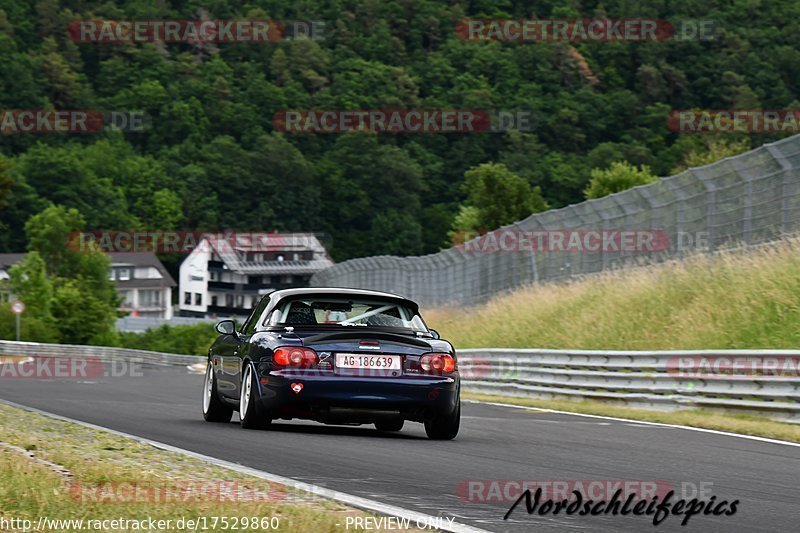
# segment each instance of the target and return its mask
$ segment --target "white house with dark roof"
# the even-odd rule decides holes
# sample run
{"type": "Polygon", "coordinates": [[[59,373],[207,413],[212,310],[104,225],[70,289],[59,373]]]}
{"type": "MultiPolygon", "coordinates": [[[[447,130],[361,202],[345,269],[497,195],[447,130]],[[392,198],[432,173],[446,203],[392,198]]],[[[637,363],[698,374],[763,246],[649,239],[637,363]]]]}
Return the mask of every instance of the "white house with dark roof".
{"type": "Polygon", "coordinates": [[[111,270],[109,276],[115,283],[119,293],[123,300],[120,309],[131,312],[132,316],[168,319],[173,318],[172,289],[178,285],[155,254],[142,252],[116,252],[108,254],[112,260],[111,270]]]}
{"type": "Polygon", "coordinates": [[[179,276],[180,292],[178,302],[181,316],[196,317],[245,317],[263,294],[279,289],[308,286],[311,275],[333,264],[320,240],[313,233],[254,233],[250,232],[220,236],[207,235],[181,264],[179,276]]]}
{"type": "MultiPolygon", "coordinates": [[[[128,312],[135,316],[168,319],[173,318],[172,289],[178,285],[155,254],[139,252],[133,253],[115,252],[107,254],[111,260],[109,278],[113,280],[122,299],[120,310],[128,312]]],[[[7,284],[9,269],[25,257],[21,252],[12,254],[0,254],[0,301],[10,301],[13,297],[7,284]]]]}

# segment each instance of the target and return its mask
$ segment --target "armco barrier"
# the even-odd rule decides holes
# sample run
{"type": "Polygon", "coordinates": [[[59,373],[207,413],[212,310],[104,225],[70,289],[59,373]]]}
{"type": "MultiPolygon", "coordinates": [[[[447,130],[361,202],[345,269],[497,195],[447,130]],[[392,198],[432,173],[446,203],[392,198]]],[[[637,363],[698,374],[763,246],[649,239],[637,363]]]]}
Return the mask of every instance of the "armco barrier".
{"type": "Polygon", "coordinates": [[[478,393],[541,398],[564,397],[611,400],[634,406],[667,409],[690,408],[715,408],[753,411],[784,421],[800,422],[800,378],[798,374],[800,363],[800,351],[778,350],[632,351],[604,351],[525,349],[467,349],[457,352],[465,390],[478,393]],[[688,370],[700,367],[700,371],[688,370]]]}
{"type": "MultiPolygon", "coordinates": [[[[746,410],[787,421],[800,422],[800,351],[780,350],[630,351],[608,351],[486,348],[458,350],[458,358],[464,391],[499,395],[544,398],[562,397],[610,400],[636,406],[664,409],[674,409],[695,407],[746,410]],[[699,374],[691,371],[698,366],[702,370],[699,374]],[[682,361],[696,366],[682,365],[682,361]]],[[[55,357],[96,357],[104,361],[121,360],[163,365],[187,365],[204,361],[203,357],[108,347],[46,344],[0,340],[0,356],[55,357]]]]}
{"type": "Polygon", "coordinates": [[[99,346],[48,344],[41,343],[8,341],[0,340],[0,356],[45,357],[92,357],[105,362],[114,360],[127,361],[134,361],[142,363],[161,365],[187,365],[203,361],[204,358],[192,355],[183,355],[122,348],[99,346]]]}

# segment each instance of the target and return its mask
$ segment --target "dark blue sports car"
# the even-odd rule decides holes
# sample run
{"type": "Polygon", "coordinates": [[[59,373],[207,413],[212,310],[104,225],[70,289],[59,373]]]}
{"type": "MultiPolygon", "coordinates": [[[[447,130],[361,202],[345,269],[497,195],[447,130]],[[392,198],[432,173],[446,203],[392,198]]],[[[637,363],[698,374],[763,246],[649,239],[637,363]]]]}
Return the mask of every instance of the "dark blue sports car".
{"type": "Polygon", "coordinates": [[[233,411],[238,411],[243,428],[265,428],[275,419],[308,419],[330,424],[374,424],[379,431],[400,431],[406,420],[423,423],[430,439],[450,440],[457,435],[460,423],[460,384],[454,347],[425,325],[414,302],[393,294],[362,290],[334,288],[305,288],[275,291],[263,297],[238,332],[232,320],[224,320],[216,325],[221,335],[210,348],[204,386],[203,409],[205,421],[229,422],[233,411]]]}

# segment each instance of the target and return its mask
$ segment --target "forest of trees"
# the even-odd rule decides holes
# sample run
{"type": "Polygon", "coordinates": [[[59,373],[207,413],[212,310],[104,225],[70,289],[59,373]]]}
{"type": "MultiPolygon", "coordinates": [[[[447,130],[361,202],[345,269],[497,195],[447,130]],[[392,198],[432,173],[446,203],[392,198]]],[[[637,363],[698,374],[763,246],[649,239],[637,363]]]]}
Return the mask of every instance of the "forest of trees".
{"type": "MultiPolygon", "coordinates": [[[[25,222],[52,204],[78,210],[86,229],[144,229],[317,231],[327,235],[334,260],[377,254],[411,255],[434,252],[447,245],[456,218],[504,223],[505,204],[490,205],[483,219],[477,211],[488,197],[469,188],[504,180],[515,188],[496,201],[524,196],[519,205],[542,210],[584,200],[591,177],[613,167],[645,169],[657,177],[709,159],[708,153],[726,155],[779,138],[773,134],[711,140],[707,135],[675,134],[666,127],[670,109],[800,108],[800,51],[796,45],[800,3],[793,1],[561,1],[462,0],[131,0],[0,0],[0,109],[140,110],[149,116],[146,131],[75,134],[0,134],[0,253],[27,249],[25,222]],[[533,130],[468,134],[298,134],[274,132],[274,113],[289,109],[376,109],[518,109],[532,114],[533,130]],[[515,43],[463,41],[454,27],[462,18],[602,18],[714,19],[716,31],[713,41],[667,40],[659,42],[515,43]],[[325,21],[325,32],[321,40],[296,39],[267,44],[76,44],[67,33],[71,21],[86,19],[261,19],[325,21]]],[[[506,210],[516,218],[518,206],[506,210]]]]}

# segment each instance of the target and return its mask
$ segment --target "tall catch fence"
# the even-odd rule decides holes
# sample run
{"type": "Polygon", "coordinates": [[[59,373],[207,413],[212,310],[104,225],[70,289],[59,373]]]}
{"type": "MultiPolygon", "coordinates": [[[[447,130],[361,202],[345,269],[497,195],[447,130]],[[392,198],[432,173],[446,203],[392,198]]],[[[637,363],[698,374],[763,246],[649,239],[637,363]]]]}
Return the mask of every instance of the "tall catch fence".
{"type": "Polygon", "coordinates": [[[709,165],[690,169],[673,176],[602,198],[532,215],[527,218],[438,253],[414,257],[376,256],[345,261],[313,275],[312,286],[354,287],[398,293],[428,306],[477,304],[494,295],[534,283],[560,281],[634,264],[660,262],[699,252],[713,252],[736,247],[757,245],[776,241],[800,230],[800,134],[709,165]]]}

